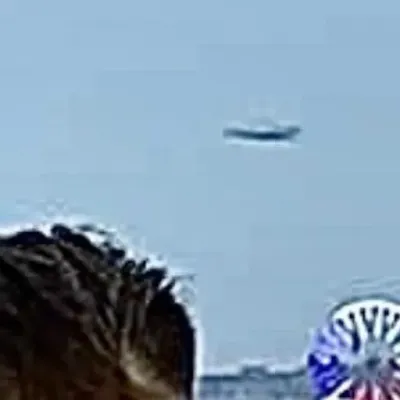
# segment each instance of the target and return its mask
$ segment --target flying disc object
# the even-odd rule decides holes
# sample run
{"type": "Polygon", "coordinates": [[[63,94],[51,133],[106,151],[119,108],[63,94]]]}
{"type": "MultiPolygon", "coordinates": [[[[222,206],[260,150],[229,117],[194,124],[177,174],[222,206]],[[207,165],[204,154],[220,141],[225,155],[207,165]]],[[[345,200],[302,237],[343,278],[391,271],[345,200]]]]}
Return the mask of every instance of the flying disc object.
{"type": "Polygon", "coordinates": [[[400,301],[380,297],[359,299],[343,303],[333,309],[329,314],[323,325],[313,335],[307,359],[308,376],[314,398],[318,400],[326,399],[339,400],[400,400],[400,301]]]}

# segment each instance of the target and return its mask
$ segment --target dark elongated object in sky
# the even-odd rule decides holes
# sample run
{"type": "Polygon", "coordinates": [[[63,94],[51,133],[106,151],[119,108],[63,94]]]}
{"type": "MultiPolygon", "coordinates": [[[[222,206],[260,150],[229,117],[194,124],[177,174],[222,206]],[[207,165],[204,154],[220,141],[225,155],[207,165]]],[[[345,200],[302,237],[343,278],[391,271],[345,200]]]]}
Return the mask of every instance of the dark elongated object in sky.
{"type": "Polygon", "coordinates": [[[272,122],[272,124],[267,125],[265,124],[253,127],[242,125],[232,126],[224,129],[223,134],[225,138],[235,138],[247,140],[260,141],[280,142],[285,141],[292,141],[302,130],[299,125],[283,125],[272,122]]]}

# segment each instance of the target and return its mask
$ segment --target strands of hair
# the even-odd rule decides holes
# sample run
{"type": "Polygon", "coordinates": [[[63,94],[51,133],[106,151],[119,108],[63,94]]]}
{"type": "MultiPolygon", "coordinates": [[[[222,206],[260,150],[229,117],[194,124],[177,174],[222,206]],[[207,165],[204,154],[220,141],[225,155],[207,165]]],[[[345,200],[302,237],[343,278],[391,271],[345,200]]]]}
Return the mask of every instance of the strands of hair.
{"type": "Polygon", "coordinates": [[[0,238],[0,398],[10,400],[102,399],[117,400],[153,400],[192,399],[195,373],[195,330],[184,306],[177,301],[172,291],[175,282],[167,279],[167,269],[149,266],[148,260],[137,261],[128,257],[125,249],[115,247],[107,242],[97,246],[84,235],[62,224],[53,224],[48,235],[36,229],[20,231],[0,238]]]}

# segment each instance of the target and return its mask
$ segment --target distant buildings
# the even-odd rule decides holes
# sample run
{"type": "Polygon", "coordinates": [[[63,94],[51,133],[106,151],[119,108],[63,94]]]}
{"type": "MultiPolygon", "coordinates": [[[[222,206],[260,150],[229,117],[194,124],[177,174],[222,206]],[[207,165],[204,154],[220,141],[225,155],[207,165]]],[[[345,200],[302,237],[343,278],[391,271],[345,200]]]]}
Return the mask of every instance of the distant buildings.
{"type": "Polygon", "coordinates": [[[199,400],[296,400],[307,400],[311,399],[304,367],[299,367],[288,371],[271,369],[263,364],[242,364],[233,369],[228,370],[210,371],[204,373],[200,379],[199,389],[200,393],[199,400]]]}

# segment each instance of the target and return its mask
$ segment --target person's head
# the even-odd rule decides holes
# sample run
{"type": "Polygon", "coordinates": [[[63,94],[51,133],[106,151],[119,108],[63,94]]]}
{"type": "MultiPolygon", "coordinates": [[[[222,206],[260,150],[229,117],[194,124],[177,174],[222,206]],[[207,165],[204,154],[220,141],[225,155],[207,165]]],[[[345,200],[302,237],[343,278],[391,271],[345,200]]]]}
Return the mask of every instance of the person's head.
{"type": "Polygon", "coordinates": [[[76,232],[63,225],[54,225],[48,234],[35,230],[23,230],[11,235],[0,237],[0,382],[9,382],[0,385],[0,397],[11,399],[18,391],[23,398],[52,400],[56,398],[127,400],[192,400],[195,375],[195,330],[184,306],[178,302],[173,293],[173,282],[167,280],[167,270],[149,266],[146,260],[140,262],[127,258],[125,250],[116,248],[107,243],[99,246],[89,240],[85,235],[76,232]]]}

